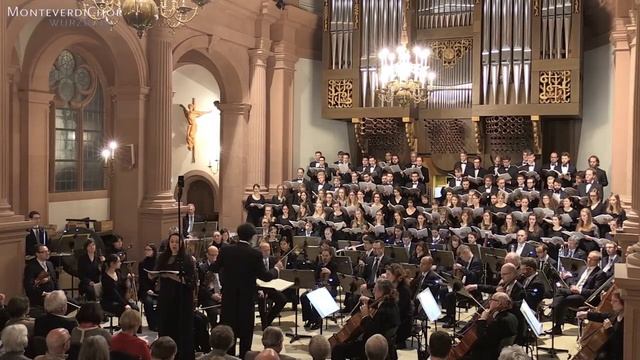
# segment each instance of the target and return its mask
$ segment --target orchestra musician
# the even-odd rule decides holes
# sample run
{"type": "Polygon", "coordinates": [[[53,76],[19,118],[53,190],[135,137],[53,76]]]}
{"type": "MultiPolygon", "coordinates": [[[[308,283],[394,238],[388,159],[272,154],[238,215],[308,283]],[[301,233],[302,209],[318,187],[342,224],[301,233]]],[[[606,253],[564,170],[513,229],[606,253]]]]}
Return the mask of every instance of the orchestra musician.
{"type": "Polygon", "coordinates": [[[182,224],[182,231],[184,238],[188,237],[190,233],[194,230],[193,227],[194,223],[198,222],[202,222],[204,219],[199,215],[195,214],[196,209],[194,204],[190,203],[187,206],[187,214],[183,217],[182,224]]]}
{"type": "Polygon", "coordinates": [[[361,325],[364,334],[358,339],[352,342],[337,344],[332,348],[331,360],[343,360],[349,358],[366,358],[364,349],[366,340],[375,334],[380,334],[386,338],[389,348],[387,359],[394,360],[398,359],[395,347],[395,335],[397,330],[400,325],[400,317],[397,302],[398,294],[390,280],[384,279],[378,279],[373,289],[374,299],[362,298],[364,304],[360,306],[360,311],[363,317],[361,325]]]}
{"type": "MultiPolygon", "coordinates": [[[[477,260],[467,245],[460,245],[456,251],[458,257],[456,262],[453,267],[454,273],[462,283],[463,285],[478,284],[482,275],[482,265],[478,258],[477,260]]],[[[446,311],[446,315],[442,320],[446,324],[442,327],[451,328],[454,326],[455,318],[454,320],[456,299],[456,291],[455,291],[439,295],[442,300],[442,306],[446,311]]],[[[446,290],[447,288],[442,287],[442,290],[446,290]]]]}
{"type": "Polygon", "coordinates": [[[371,255],[364,259],[360,259],[359,263],[364,269],[362,275],[370,289],[374,285],[379,276],[385,272],[386,266],[391,263],[391,259],[384,255],[384,244],[381,240],[377,240],[373,243],[371,255]]]}
{"type": "Polygon", "coordinates": [[[518,329],[518,321],[511,311],[512,307],[512,302],[509,296],[503,292],[497,292],[490,297],[489,308],[483,311],[476,323],[478,340],[472,350],[472,359],[476,360],[497,359],[503,347],[513,345],[518,329]]]}
{"type": "Polygon", "coordinates": [[[121,261],[125,261],[126,259],[126,250],[124,246],[123,236],[117,235],[115,240],[111,245],[106,247],[106,252],[105,257],[109,257],[107,256],[114,254],[121,258],[120,259],[121,261]]]}
{"type": "Polygon", "coordinates": [[[386,267],[386,279],[392,282],[398,294],[398,304],[400,319],[400,323],[397,330],[396,337],[396,349],[406,349],[406,341],[410,336],[413,323],[414,305],[411,299],[411,292],[404,268],[397,262],[386,267]]]}
{"type": "Polygon", "coordinates": [[[624,303],[619,290],[615,290],[612,294],[611,299],[611,304],[613,309],[612,313],[601,313],[594,311],[579,311],[577,314],[578,319],[603,323],[602,327],[605,331],[608,339],[599,351],[596,360],[622,360],[624,351],[623,347],[624,333],[624,303]]]}
{"type": "MultiPolygon", "coordinates": [[[[270,288],[260,288],[258,292],[258,303],[262,329],[263,330],[270,326],[273,321],[280,313],[284,307],[287,301],[286,296],[280,291],[270,288]],[[269,310],[267,312],[267,307],[268,303],[272,303],[269,310]]],[[[267,272],[273,270],[278,260],[274,257],[270,256],[271,252],[271,245],[267,242],[260,242],[259,248],[262,255],[262,264],[267,272]]]]}
{"type": "MultiPolygon", "coordinates": [[[[326,287],[329,292],[333,297],[337,297],[337,287],[339,283],[337,272],[337,266],[333,260],[332,250],[328,249],[323,249],[319,257],[314,264],[314,272],[317,287],[326,287]]],[[[311,305],[306,292],[299,298],[302,306],[302,317],[305,322],[305,328],[309,328],[309,330],[315,330],[320,328],[321,324],[321,317],[311,305]]]]}
{"type": "Polygon", "coordinates": [[[101,305],[104,310],[113,314],[118,317],[127,309],[131,309],[138,310],[137,305],[130,299],[126,299],[127,289],[126,278],[122,276],[119,270],[121,266],[122,262],[116,254],[112,254],[107,256],[104,267],[105,267],[101,277],[102,291],[102,295],[100,301],[101,305]]]}
{"type": "Polygon", "coordinates": [[[557,289],[552,305],[555,327],[547,332],[556,335],[562,335],[562,331],[561,327],[565,321],[566,310],[570,307],[575,307],[582,306],[587,298],[606,281],[606,275],[601,270],[599,266],[601,259],[601,254],[597,251],[593,251],[589,253],[587,260],[587,266],[579,275],[575,281],[574,285],[571,285],[569,289],[563,288],[557,289]]]}
{"type": "Polygon", "coordinates": [[[184,360],[194,360],[194,318],[193,314],[194,296],[194,290],[197,282],[195,264],[192,257],[188,255],[179,233],[174,233],[169,236],[167,250],[158,256],[155,271],[172,271],[158,274],[160,286],[158,297],[158,336],[170,336],[177,344],[178,352],[175,359],[184,360]]]}
{"type": "Polygon", "coordinates": [[[40,244],[45,245],[49,245],[49,240],[48,235],[45,229],[40,226],[41,220],[41,214],[37,211],[33,211],[29,212],[28,217],[29,220],[35,222],[35,224],[29,231],[26,237],[25,242],[25,254],[28,256],[35,256],[36,252],[36,245],[40,244]]]}
{"type": "Polygon", "coordinates": [[[212,271],[211,268],[216,261],[219,254],[219,249],[215,246],[211,245],[207,250],[206,254],[206,258],[201,261],[197,264],[198,277],[199,281],[198,296],[198,304],[202,307],[209,308],[205,310],[211,328],[215,327],[218,322],[218,317],[220,312],[218,308],[213,308],[212,306],[221,304],[222,297],[221,294],[221,282],[218,273],[212,271]]]}
{"type": "Polygon", "coordinates": [[[411,293],[415,303],[416,309],[421,309],[417,300],[417,295],[426,289],[429,288],[433,296],[437,299],[442,282],[443,279],[433,271],[433,257],[426,255],[420,261],[419,270],[411,281],[410,284],[411,293]]]}
{"type": "Polygon", "coordinates": [[[80,294],[85,296],[88,301],[96,301],[96,294],[94,286],[100,282],[101,274],[101,265],[106,259],[98,253],[96,247],[96,242],[92,239],[88,239],[84,246],[85,253],[80,256],[78,260],[78,272],[80,280],[79,289],[80,294]]]}
{"type": "Polygon", "coordinates": [[[27,262],[24,270],[23,285],[26,294],[29,299],[31,309],[38,307],[42,308],[44,304],[44,295],[58,289],[57,276],[53,264],[49,259],[49,251],[48,247],[42,244],[35,245],[35,257],[27,262]]]}
{"type": "Polygon", "coordinates": [[[139,282],[138,283],[138,293],[144,307],[144,311],[147,321],[149,329],[154,332],[158,330],[157,321],[158,288],[157,279],[149,276],[147,272],[154,270],[157,257],[157,249],[155,244],[150,243],[144,246],[144,258],[138,265],[139,282]]]}

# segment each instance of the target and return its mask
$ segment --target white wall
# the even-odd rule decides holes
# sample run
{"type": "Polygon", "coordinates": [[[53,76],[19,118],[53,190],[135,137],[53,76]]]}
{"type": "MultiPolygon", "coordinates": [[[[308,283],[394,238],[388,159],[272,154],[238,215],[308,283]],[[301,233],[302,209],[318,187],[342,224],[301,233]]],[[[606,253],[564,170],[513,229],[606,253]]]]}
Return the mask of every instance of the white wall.
{"type": "Polygon", "coordinates": [[[101,199],[77,200],[72,201],[50,202],[49,205],[49,223],[52,224],[57,225],[58,230],[62,230],[66,224],[65,219],[72,218],[83,218],[88,217],[97,220],[106,220],[111,218],[109,212],[109,198],[103,198],[101,199]]]}
{"type": "MultiPolygon", "coordinates": [[[[207,166],[211,163],[215,169],[220,158],[220,112],[214,105],[214,101],[220,100],[220,91],[218,83],[210,72],[200,65],[190,64],[181,67],[173,72],[173,91],[174,91],[172,112],[172,186],[177,183],[177,177],[193,170],[200,170],[212,174],[207,166]],[[179,104],[187,105],[191,103],[192,98],[196,98],[196,110],[201,111],[211,111],[210,113],[203,115],[197,119],[197,131],[195,152],[196,162],[192,163],[192,153],[187,148],[186,142],[187,122],[182,109],[179,104]]],[[[217,172],[213,177],[217,183],[219,179],[217,172]]]]}
{"type": "MultiPolygon", "coordinates": [[[[612,133],[612,80],[613,64],[612,47],[608,44],[584,53],[583,88],[583,115],[579,148],[576,164],[578,169],[584,169],[588,167],[587,160],[590,155],[595,154],[600,158],[600,167],[610,175],[611,169],[612,149],[611,145],[612,133]]],[[[604,189],[607,194],[610,185],[604,189]]]]}
{"type": "Polygon", "coordinates": [[[353,131],[350,122],[325,119],[321,116],[323,102],[327,100],[322,97],[322,65],[320,61],[301,59],[296,63],[294,85],[294,123],[293,130],[294,134],[293,155],[294,167],[302,167],[306,168],[313,157],[315,150],[321,150],[329,162],[335,161],[336,153],[341,150],[349,151],[348,131],[353,131]]]}

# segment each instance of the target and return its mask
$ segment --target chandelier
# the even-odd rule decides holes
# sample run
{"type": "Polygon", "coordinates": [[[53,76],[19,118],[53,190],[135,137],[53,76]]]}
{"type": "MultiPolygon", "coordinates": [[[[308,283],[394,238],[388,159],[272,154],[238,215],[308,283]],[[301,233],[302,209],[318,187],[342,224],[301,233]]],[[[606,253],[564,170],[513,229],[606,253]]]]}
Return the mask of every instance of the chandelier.
{"type": "Polygon", "coordinates": [[[428,62],[431,53],[431,49],[415,46],[410,52],[408,48],[407,22],[408,10],[405,6],[400,45],[393,52],[387,48],[381,49],[378,56],[379,60],[378,74],[379,74],[380,87],[377,91],[380,99],[383,103],[398,104],[403,107],[410,104],[417,105],[428,100],[436,74],[431,71],[428,62]]]}
{"type": "Polygon", "coordinates": [[[93,21],[103,21],[114,27],[122,17],[128,25],[137,30],[138,37],[142,37],[145,31],[151,28],[160,20],[165,25],[172,29],[174,29],[193,20],[201,8],[211,0],[78,0],[78,4],[79,8],[84,9],[86,15],[93,21]]]}

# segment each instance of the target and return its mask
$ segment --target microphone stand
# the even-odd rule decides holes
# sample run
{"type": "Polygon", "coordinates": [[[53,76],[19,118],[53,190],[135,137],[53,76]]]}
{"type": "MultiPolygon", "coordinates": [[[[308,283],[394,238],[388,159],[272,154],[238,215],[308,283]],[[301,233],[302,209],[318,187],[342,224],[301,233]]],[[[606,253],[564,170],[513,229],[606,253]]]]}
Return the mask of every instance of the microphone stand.
{"type": "MultiPolygon", "coordinates": [[[[185,278],[185,266],[183,257],[185,253],[184,244],[184,237],[182,225],[181,208],[181,201],[183,193],[184,183],[184,176],[179,176],[177,186],[177,200],[178,204],[177,209],[177,221],[179,232],[179,248],[176,260],[178,267],[178,275],[181,282],[179,286],[185,285],[188,290],[185,278]]],[[[178,348],[178,352],[181,358],[186,355],[179,350],[185,351],[184,347],[186,342],[187,329],[182,329],[181,319],[179,320],[179,324],[177,324],[180,328],[180,340],[178,348]]],[[[187,289],[183,289],[179,291],[178,300],[178,311],[181,311],[185,301],[184,291],[187,289]]],[[[193,316],[193,314],[187,314],[187,316],[193,316]]],[[[193,330],[188,332],[192,334],[193,330]]],[[[166,251],[171,251],[170,248],[166,251]]]]}
{"type": "MultiPolygon", "coordinates": [[[[566,349],[555,349],[555,336],[553,330],[555,327],[555,313],[556,309],[553,306],[551,314],[552,320],[551,343],[551,347],[537,347],[537,350],[547,351],[549,355],[554,356],[560,353],[566,353],[570,352],[566,349]]],[[[553,291],[553,298],[555,298],[557,291],[557,283],[562,282],[564,286],[568,286],[564,280],[559,272],[551,266],[546,265],[546,262],[543,267],[547,266],[551,271],[555,281],[552,287],[553,291]]],[[[560,261],[557,262],[560,264],[560,261]]]]}

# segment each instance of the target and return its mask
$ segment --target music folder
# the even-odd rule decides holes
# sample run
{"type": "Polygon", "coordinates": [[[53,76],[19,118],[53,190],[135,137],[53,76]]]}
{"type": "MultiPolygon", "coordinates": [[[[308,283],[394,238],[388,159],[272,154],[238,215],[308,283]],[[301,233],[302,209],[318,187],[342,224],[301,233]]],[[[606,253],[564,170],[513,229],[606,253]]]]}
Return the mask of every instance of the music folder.
{"type": "Polygon", "coordinates": [[[326,287],[322,287],[307,293],[307,297],[313,307],[323,319],[331,315],[339,310],[339,306],[329,292],[326,287]]]}
{"type": "Polygon", "coordinates": [[[281,292],[293,286],[294,282],[289,281],[282,279],[274,279],[270,281],[266,282],[259,279],[256,279],[256,285],[263,288],[268,288],[276,290],[281,292]]]}
{"type": "Polygon", "coordinates": [[[438,320],[442,314],[441,310],[431,292],[429,288],[427,288],[416,296],[419,301],[422,308],[430,321],[434,322],[438,320]]]}

